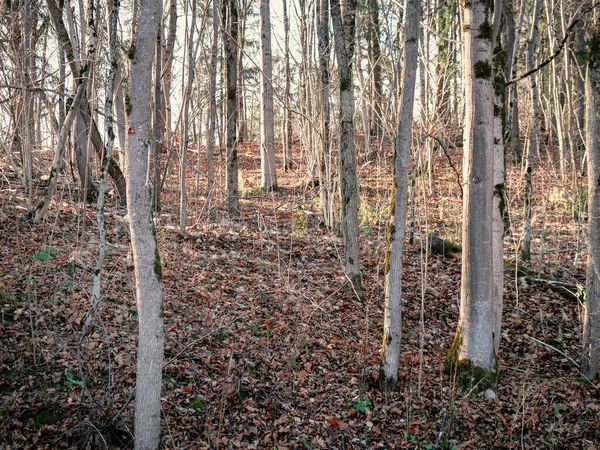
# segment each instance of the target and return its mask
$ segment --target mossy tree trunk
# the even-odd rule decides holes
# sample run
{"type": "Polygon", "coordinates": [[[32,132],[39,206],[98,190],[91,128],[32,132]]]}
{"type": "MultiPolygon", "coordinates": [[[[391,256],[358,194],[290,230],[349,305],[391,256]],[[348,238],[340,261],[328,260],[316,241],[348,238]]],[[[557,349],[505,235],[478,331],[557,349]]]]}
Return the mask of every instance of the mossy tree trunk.
{"type": "Polygon", "coordinates": [[[493,131],[494,117],[494,100],[492,59],[493,39],[493,3],[485,0],[477,0],[463,3],[463,79],[465,95],[464,152],[463,179],[466,184],[463,201],[463,241],[460,314],[455,345],[456,352],[455,359],[459,366],[475,373],[496,371],[496,355],[494,343],[494,316],[492,240],[493,175],[494,135],[493,131]]]}
{"type": "Polygon", "coordinates": [[[406,0],[405,5],[404,61],[402,76],[402,89],[399,122],[395,146],[394,163],[394,190],[392,212],[388,229],[385,270],[385,302],[383,340],[381,352],[380,375],[380,386],[382,391],[392,391],[396,389],[400,354],[401,324],[402,312],[401,308],[403,244],[406,226],[406,220],[412,135],[414,100],[416,80],[420,15],[420,0],[406,0]]]}
{"type": "Polygon", "coordinates": [[[135,273],[136,295],[139,325],[136,382],[135,449],[158,449],[160,442],[160,435],[162,368],[164,352],[162,270],[152,218],[152,186],[146,182],[149,172],[149,153],[152,146],[153,135],[151,126],[152,104],[152,72],[156,39],[161,16],[161,2],[157,0],[141,0],[139,21],[134,34],[133,49],[131,53],[130,88],[131,109],[128,114],[128,137],[126,157],[127,179],[127,199],[135,273]]]}

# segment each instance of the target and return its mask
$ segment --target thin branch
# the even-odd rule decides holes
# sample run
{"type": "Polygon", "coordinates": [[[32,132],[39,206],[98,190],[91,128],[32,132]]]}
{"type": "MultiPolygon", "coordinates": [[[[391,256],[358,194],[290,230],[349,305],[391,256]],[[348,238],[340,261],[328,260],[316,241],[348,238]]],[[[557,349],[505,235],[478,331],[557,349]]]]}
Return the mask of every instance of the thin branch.
{"type": "Polygon", "coordinates": [[[552,62],[556,58],[559,56],[570,36],[574,28],[585,15],[600,5],[600,3],[596,3],[583,10],[580,14],[574,17],[568,27],[567,27],[565,35],[559,44],[555,52],[536,67],[527,71],[513,79],[506,82],[505,85],[507,87],[524,79],[540,70],[552,62]]]}

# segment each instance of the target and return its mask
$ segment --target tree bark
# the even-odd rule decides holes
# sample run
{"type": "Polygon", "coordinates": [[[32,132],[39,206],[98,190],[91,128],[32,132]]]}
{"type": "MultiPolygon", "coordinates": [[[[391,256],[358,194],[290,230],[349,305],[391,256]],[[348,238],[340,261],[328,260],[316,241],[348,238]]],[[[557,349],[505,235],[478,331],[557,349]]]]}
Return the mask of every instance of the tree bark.
{"type": "Polygon", "coordinates": [[[600,25],[597,25],[591,41],[589,63],[587,71],[586,90],[586,119],[588,162],[588,203],[589,227],[587,236],[589,257],[588,263],[583,332],[583,355],[581,367],[582,372],[589,378],[599,378],[600,360],[600,25]]]}
{"type": "Polygon", "coordinates": [[[381,352],[380,375],[380,386],[382,391],[392,391],[396,389],[400,354],[402,309],[401,311],[403,245],[406,227],[409,170],[411,151],[414,102],[418,56],[418,47],[420,16],[420,0],[405,0],[405,15],[404,64],[402,70],[400,116],[395,146],[394,163],[394,181],[390,222],[388,226],[385,271],[385,297],[383,342],[381,352]]]}
{"type": "Polygon", "coordinates": [[[325,225],[329,230],[333,230],[335,224],[334,215],[334,192],[331,177],[330,126],[330,98],[331,94],[329,65],[330,61],[329,16],[329,0],[318,0],[316,4],[317,12],[317,29],[319,60],[320,84],[320,94],[321,120],[319,125],[321,138],[320,141],[319,162],[320,172],[320,203],[325,225]]]}
{"type": "MultiPolygon", "coordinates": [[[[293,136],[291,116],[291,106],[290,102],[291,96],[291,77],[289,39],[289,18],[288,13],[287,0],[282,0],[283,8],[284,38],[285,89],[284,96],[283,127],[283,167],[285,172],[292,168],[292,154],[293,136]]],[[[318,1],[317,6],[318,9],[318,1]]]]}
{"type": "Polygon", "coordinates": [[[261,188],[265,191],[270,191],[277,188],[277,183],[274,142],[273,90],[271,40],[270,4],[270,0],[260,0],[261,53],[262,78],[261,89],[261,188]]]}
{"type": "Polygon", "coordinates": [[[153,138],[151,126],[152,102],[152,66],[154,58],[156,38],[160,21],[161,2],[157,0],[140,0],[140,17],[133,41],[133,49],[130,53],[131,63],[130,91],[131,109],[128,115],[129,130],[126,157],[127,178],[127,198],[134,263],[139,329],[136,381],[135,444],[138,450],[157,449],[160,443],[160,436],[162,368],[164,350],[162,270],[152,218],[152,187],[148,180],[150,175],[149,156],[153,138]]]}
{"type": "Polygon", "coordinates": [[[208,190],[206,199],[209,211],[214,188],[214,153],[215,141],[217,108],[216,97],[217,56],[218,46],[219,14],[220,8],[220,0],[213,0],[212,15],[213,38],[211,46],[211,53],[209,75],[209,99],[208,132],[206,152],[207,164],[208,190]]]}
{"type": "Polygon", "coordinates": [[[225,115],[226,121],[227,159],[226,166],[227,202],[229,215],[234,217],[239,216],[238,168],[238,160],[236,130],[238,113],[237,90],[238,20],[238,15],[237,0],[225,0],[223,4],[224,38],[225,76],[226,96],[225,115]]]}
{"type": "Polygon", "coordinates": [[[468,373],[474,368],[484,369],[486,375],[497,371],[494,341],[494,304],[492,292],[493,281],[492,268],[492,219],[494,138],[493,133],[494,110],[492,76],[492,42],[493,36],[492,15],[493,9],[486,0],[476,0],[463,6],[464,19],[463,26],[463,51],[464,58],[463,73],[465,97],[464,150],[463,180],[466,184],[463,201],[463,240],[460,313],[457,333],[453,350],[457,352],[454,356],[458,368],[468,373]]]}
{"type": "Polygon", "coordinates": [[[358,199],[357,158],[355,142],[353,71],[353,62],[355,39],[356,0],[332,0],[331,11],[334,34],[336,43],[335,47],[338,63],[338,72],[340,83],[340,107],[339,112],[340,128],[340,184],[342,229],[344,249],[344,268],[349,281],[356,290],[362,290],[359,260],[358,211],[358,199]]]}
{"type": "MultiPolygon", "coordinates": [[[[530,86],[532,99],[533,121],[530,135],[525,172],[525,191],[524,214],[524,224],[523,241],[521,249],[521,260],[528,261],[531,257],[531,236],[532,206],[532,189],[533,191],[532,179],[534,167],[534,159],[536,155],[539,155],[541,114],[539,98],[539,93],[537,81],[537,73],[533,72],[530,77],[530,86]]],[[[539,19],[541,7],[541,0],[534,0],[534,10],[527,48],[527,66],[529,71],[535,68],[535,53],[539,19]]]]}

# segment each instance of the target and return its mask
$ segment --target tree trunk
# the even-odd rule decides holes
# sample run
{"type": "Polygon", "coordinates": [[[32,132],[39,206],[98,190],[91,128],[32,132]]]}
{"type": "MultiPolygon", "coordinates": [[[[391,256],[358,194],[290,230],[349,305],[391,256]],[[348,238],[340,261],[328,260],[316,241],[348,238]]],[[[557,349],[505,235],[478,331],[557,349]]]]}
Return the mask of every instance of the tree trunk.
{"type": "Polygon", "coordinates": [[[220,0],[213,0],[212,12],[213,40],[211,46],[211,54],[209,74],[209,99],[208,132],[206,152],[208,184],[208,190],[206,200],[209,212],[214,186],[214,155],[217,107],[216,98],[217,55],[218,45],[219,16],[220,4],[220,0]]]}
{"type": "Polygon", "coordinates": [[[157,0],[140,0],[140,16],[133,40],[133,49],[131,53],[130,89],[131,109],[128,115],[129,134],[126,156],[127,178],[127,199],[135,273],[135,280],[139,327],[136,383],[135,448],[139,450],[158,449],[160,442],[162,366],[164,350],[162,270],[152,218],[152,188],[146,181],[149,175],[149,154],[153,137],[151,126],[152,102],[152,66],[154,58],[156,38],[160,21],[161,2],[157,0]]]}
{"type": "Polygon", "coordinates": [[[283,8],[284,38],[285,89],[284,96],[283,127],[283,167],[285,172],[292,168],[292,147],[293,143],[291,113],[291,106],[290,102],[291,96],[291,77],[289,39],[289,21],[287,4],[287,0],[282,0],[283,8]]]}
{"type": "Polygon", "coordinates": [[[380,34],[379,7],[377,0],[368,0],[369,24],[369,33],[367,38],[369,46],[369,56],[371,67],[371,90],[372,114],[370,128],[369,132],[371,136],[379,136],[382,132],[382,122],[384,117],[381,66],[380,34]]]}
{"type": "Polygon", "coordinates": [[[228,213],[232,216],[239,216],[238,169],[238,160],[236,130],[238,113],[237,90],[238,21],[238,15],[237,0],[226,0],[223,4],[224,36],[225,75],[226,97],[226,102],[225,113],[227,132],[226,131],[227,149],[226,176],[228,213]]]}
{"type": "MultiPolygon", "coordinates": [[[[492,268],[492,221],[494,137],[493,133],[494,111],[492,76],[492,41],[493,37],[492,10],[486,0],[477,0],[463,6],[464,15],[463,32],[463,73],[465,97],[464,152],[463,180],[466,184],[463,201],[463,240],[460,313],[457,334],[450,354],[461,373],[470,377],[484,378],[497,372],[494,338],[494,304],[492,292],[493,281],[492,268]]],[[[466,384],[480,381],[467,379],[466,384]]]]}
{"type": "MultiPolygon", "coordinates": [[[[532,210],[532,180],[534,165],[534,157],[539,154],[541,113],[539,101],[539,93],[537,81],[537,73],[533,73],[530,77],[530,86],[532,98],[533,121],[530,135],[525,172],[525,194],[524,217],[524,230],[523,241],[521,249],[521,260],[528,261],[531,257],[531,232],[532,210]]],[[[529,71],[535,68],[535,53],[539,19],[541,7],[541,0],[534,0],[534,13],[527,48],[527,67],[529,71]]]]}
{"type": "Polygon", "coordinates": [[[385,300],[383,342],[381,352],[380,375],[380,385],[382,391],[393,391],[397,387],[401,334],[401,317],[403,241],[405,236],[408,192],[408,181],[411,151],[414,99],[418,61],[418,46],[420,15],[420,0],[406,0],[405,9],[406,14],[404,48],[400,112],[400,116],[394,154],[394,178],[392,211],[388,228],[385,269],[385,300]]]}
{"type": "Polygon", "coordinates": [[[330,74],[329,70],[330,54],[329,23],[329,0],[318,0],[316,4],[317,12],[317,26],[319,61],[320,83],[320,94],[321,120],[319,125],[321,138],[320,141],[319,162],[320,172],[320,204],[323,215],[325,225],[329,230],[333,230],[335,224],[334,217],[334,192],[332,184],[331,175],[330,128],[330,74]]]}
{"type": "Polygon", "coordinates": [[[505,226],[505,213],[507,201],[506,197],[505,168],[504,127],[503,128],[506,108],[505,70],[506,52],[502,45],[500,35],[502,0],[495,0],[496,4],[494,8],[494,39],[495,45],[493,63],[494,110],[493,127],[493,182],[492,225],[492,252],[493,282],[492,293],[493,313],[493,331],[494,351],[496,355],[499,349],[504,291],[504,264],[503,241],[505,226]]]}
{"type": "Polygon", "coordinates": [[[187,37],[187,78],[183,101],[183,129],[181,142],[182,146],[180,166],[180,187],[181,191],[180,202],[180,222],[179,231],[183,236],[186,230],[187,212],[187,185],[186,181],[187,165],[187,156],[189,141],[189,113],[192,90],[194,78],[194,69],[196,64],[194,50],[194,37],[196,25],[196,15],[197,9],[196,4],[196,0],[189,0],[192,2],[191,19],[191,26],[187,30],[187,13],[186,16],[186,33],[189,33],[187,37]]]}
{"type": "Polygon", "coordinates": [[[164,125],[163,133],[166,133],[169,144],[172,142],[172,131],[171,90],[173,66],[173,56],[176,38],[177,20],[177,0],[170,0],[168,12],[168,35],[163,39],[162,62],[161,60],[162,74],[162,92],[163,96],[162,107],[162,118],[164,125]]]}
{"type": "Polygon", "coordinates": [[[581,367],[582,373],[590,378],[599,377],[600,361],[600,25],[597,25],[591,41],[589,63],[587,71],[586,90],[586,118],[588,165],[588,209],[589,213],[588,246],[589,258],[588,262],[583,334],[583,355],[581,367]]]}
{"type": "Polygon", "coordinates": [[[262,80],[261,87],[261,188],[265,191],[270,191],[277,188],[277,182],[275,158],[273,100],[271,37],[270,6],[270,0],[260,0],[261,51],[262,80]]]}
{"type": "Polygon", "coordinates": [[[352,61],[354,56],[355,32],[356,0],[333,0],[331,10],[334,34],[336,42],[335,48],[338,62],[338,72],[340,83],[340,108],[339,112],[340,128],[340,184],[342,229],[344,249],[344,261],[345,273],[353,287],[357,290],[361,290],[361,280],[359,260],[358,225],[358,196],[357,161],[355,142],[353,71],[352,61]]]}

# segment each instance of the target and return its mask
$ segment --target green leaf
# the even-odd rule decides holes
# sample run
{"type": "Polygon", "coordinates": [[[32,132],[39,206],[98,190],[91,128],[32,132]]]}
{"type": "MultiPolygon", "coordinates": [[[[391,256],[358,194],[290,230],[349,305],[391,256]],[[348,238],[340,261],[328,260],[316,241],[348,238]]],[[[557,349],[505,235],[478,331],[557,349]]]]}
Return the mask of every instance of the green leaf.
{"type": "Polygon", "coordinates": [[[46,246],[39,251],[35,253],[34,254],[34,259],[38,261],[44,262],[49,260],[50,259],[56,254],[56,250],[54,247],[50,246],[46,246]]]}
{"type": "Polygon", "coordinates": [[[554,408],[553,413],[555,417],[558,416],[558,415],[560,412],[561,405],[558,403],[557,403],[554,408]]]}

